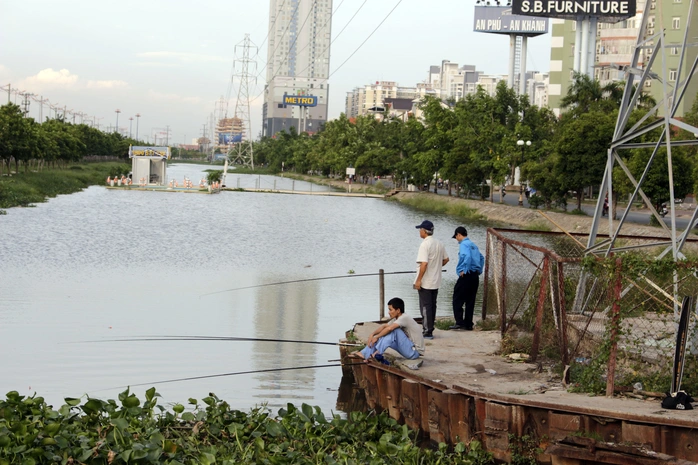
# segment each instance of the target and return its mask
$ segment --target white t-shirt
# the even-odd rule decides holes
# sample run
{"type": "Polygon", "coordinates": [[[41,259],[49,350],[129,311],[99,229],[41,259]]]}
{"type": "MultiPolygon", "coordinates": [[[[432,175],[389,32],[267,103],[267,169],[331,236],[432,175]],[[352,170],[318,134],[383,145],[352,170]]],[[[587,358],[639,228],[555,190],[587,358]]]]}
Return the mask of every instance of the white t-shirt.
{"type": "Polygon", "coordinates": [[[441,284],[443,260],[448,258],[445,248],[442,243],[431,236],[426,236],[420,245],[417,257],[417,269],[418,277],[420,266],[420,262],[427,262],[427,268],[422,278],[421,287],[425,289],[439,289],[441,284]]]}
{"type": "Polygon", "coordinates": [[[420,355],[424,355],[425,350],[424,341],[422,333],[422,326],[417,323],[412,317],[403,313],[398,318],[394,320],[400,327],[406,335],[414,344],[416,349],[420,355]]]}

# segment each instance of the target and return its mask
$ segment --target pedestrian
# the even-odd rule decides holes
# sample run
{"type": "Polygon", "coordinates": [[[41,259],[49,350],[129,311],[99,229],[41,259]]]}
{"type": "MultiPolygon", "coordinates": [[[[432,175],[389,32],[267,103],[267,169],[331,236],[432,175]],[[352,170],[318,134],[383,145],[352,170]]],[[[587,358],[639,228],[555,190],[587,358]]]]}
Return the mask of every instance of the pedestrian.
{"type": "Polygon", "coordinates": [[[350,355],[362,358],[366,360],[373,357],[379,360],[387,348],[391,348],[395,350],[406,359],[413,360],[424,354],[425,349],[423,336],[419,326],[412,317],[404,313],[404,301],[397,297],[391,299],[388,303],[388,309],[391,320],[375,329],[368,338],[365,348],[350,355]]]}
{"type": "Polygon", "coordinates": [[[450,261],[442,243],[433,237],[434,225],[430,220],[424,220],[421,224],[416,226],[423,241],[420,245],[417,257],[417,276],[413,286],[418,291],[421,314],[423,319],[423,333],[425,339],[433,339],[434,324],[436,313],[438,292],[441,282],[442,268],[450,261]]]}
{"type": "Polygon", "coordinates": [[[467,231],[465,227],[461,226],[456,228],[453,238],[459,242],[458,261],[456,271],[458,277],[454,288],[453,297],[453,312],[456,324],[448,328],[454,330],[473,330],[473,315],[476,296],[479,285],[479,276],[482,272],[484,265],[484,257],[481,253],[478,248],[467,236],[467,231]],[[465,313],[462,312],[465,305],[465,313]]]}

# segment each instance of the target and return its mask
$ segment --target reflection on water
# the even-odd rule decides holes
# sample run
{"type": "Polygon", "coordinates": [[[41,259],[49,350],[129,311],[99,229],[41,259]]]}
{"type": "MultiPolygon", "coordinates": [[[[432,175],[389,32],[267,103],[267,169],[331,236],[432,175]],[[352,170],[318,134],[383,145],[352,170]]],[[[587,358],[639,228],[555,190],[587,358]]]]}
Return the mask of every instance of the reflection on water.
{"type": "MultiPolygon", "coordinates": [[[[317,341],[318,309],[317,282],[305,282],[284,288],[276,286],[258,288],[255,306],[257,310],[254,317],[255,337],[263,339],[306,341],[317,341]]],[[[317,345],[309,344],[296,344],[285,342],[269,342],[263,341],[254,343],[253,359],[258,370],[279,367],[308,366],[316,365],[317,345]]],[[[301,399],[306,402],[313,397],[312,392],[308,392],[307,387],[315,384],[315,370],[306,370],[280,371],[261,374],[258,378],[260,382],[255,397],[270,398],[288,398],[301,399]]],[[[270,276],[277,282],[283,281],[283,275],[275,275],[270,276]]]]}
{"type": "MultiPolygon", "coordinates": [[[[304,399],[328,412],[334,409],[341,372],[339,367],[222,377],[171,383],[157,382],[178,378],[321,364],[339,357],[337,346],[231,341],[110,342],[120,338],[148,335],[192,335],[249,337],[337,342],[356,321],[376,320],[379,315],[378,277],[360,277],[289,284],[225,292],[220,291],[275,282],[357,274],[413,270],[420,239],[415,227],[426,215],[396,203],[375,199],[232,192],[211,195],[111,190],[96,185],[80,193],[58,197],[33,208],[10,208],[0,219],[0,375],[0,395],[14,389],[23,394],[39,393],[55,406],[65,397],[87,395],[113,399],[126,385],[146,384],[135,389],[140,395],[153,384],[166,402],[185,402],[189,397],[202,398],[212,391],[235,407],[244,409],[267,402],[274,407],[304,399]]],[[[435,236],[445,244],[452,261],[448,264],[438,302],[438,316],[450,316],[457,244],[451,237],[459,222],[446,216],[428,215],[436,225],[435,236]]],[[[408,314],[418,316],[418,296],[412,288],[413,274],[385,276],[385,298],[403,297],[408,314]]],[[[175,165],[167,168],[170,177],[198,179],[209,166],[175,165]]],[[[485,228],[478,224],[466,224],[471,238],[484,250],[485,228]]],[[[256,176],[235,175],[252,184],[256,176]]]]}

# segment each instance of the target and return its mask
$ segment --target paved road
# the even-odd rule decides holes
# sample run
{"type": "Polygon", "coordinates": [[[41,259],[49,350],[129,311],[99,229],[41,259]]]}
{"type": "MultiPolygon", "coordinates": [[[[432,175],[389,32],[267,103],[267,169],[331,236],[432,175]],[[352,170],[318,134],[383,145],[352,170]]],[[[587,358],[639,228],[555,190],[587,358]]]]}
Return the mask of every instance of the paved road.
{"type": "MultiPolygon", "coordinates": [[[[677,214],[676,223],[678,230],[683,230],[688,226],[693,210],[682,204],[677,210],[677,214]]],[[[640,224],[649,225],[650,221],[650,214],[648,210],[631,210],[626,221],[633,223],[640,224]]],[[[512,192],[511,187],[504,197],[504,203],[513,206],[518,206],[519,192],[512,192]]],[[[582,203],[582,210],[591,217],[593,217],[596,204],[582,203]]],[[[617,213],[617,219],[619,220],[625,211],[625,208],[619,207],[617,213]]],[[[499,203],[500,196],[499,192],[495,192],[493,197],[495,203],[499,203]]],[[[448,195],[447,189],[437,189],[438,195],[448,195]]],[[[665,224],[670,227],[671,220],[668,214],[664,219],[665,224]]],[[[530,208],[528,201],[524,195],[523,200],[524,208],[530,208]]],[[[568,206],[569,210],[576,208],[576,201],[572,201],[568,206]]],[[[433,185],[430,192],[434,192],[433,185]]]]}

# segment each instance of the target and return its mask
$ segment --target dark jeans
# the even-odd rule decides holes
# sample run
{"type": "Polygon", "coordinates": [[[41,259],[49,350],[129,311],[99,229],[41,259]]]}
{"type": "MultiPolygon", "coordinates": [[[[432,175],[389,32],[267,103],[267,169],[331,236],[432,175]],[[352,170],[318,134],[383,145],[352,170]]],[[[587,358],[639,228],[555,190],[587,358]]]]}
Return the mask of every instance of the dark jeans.
{"type": "Polygon", "coordinates": [[[465,327],[471,329],[473,328],[473,316],[476,296],[479,284],[479,275],[475,272],[470,272],[459,277],[456,283],[453,294],[453,312],[456,325],[465,327]],[[463,307],[465,304],[465,314],[463,314],[463,307]]]}
{"type": "Polygon", "coordinates": [[[423,319],[423,333],[426,335],[432,335],[434,328],[434,323],[436,315],[438,289],[422,289],[418,290],[420,308],[420,312],[423,319]]]}

